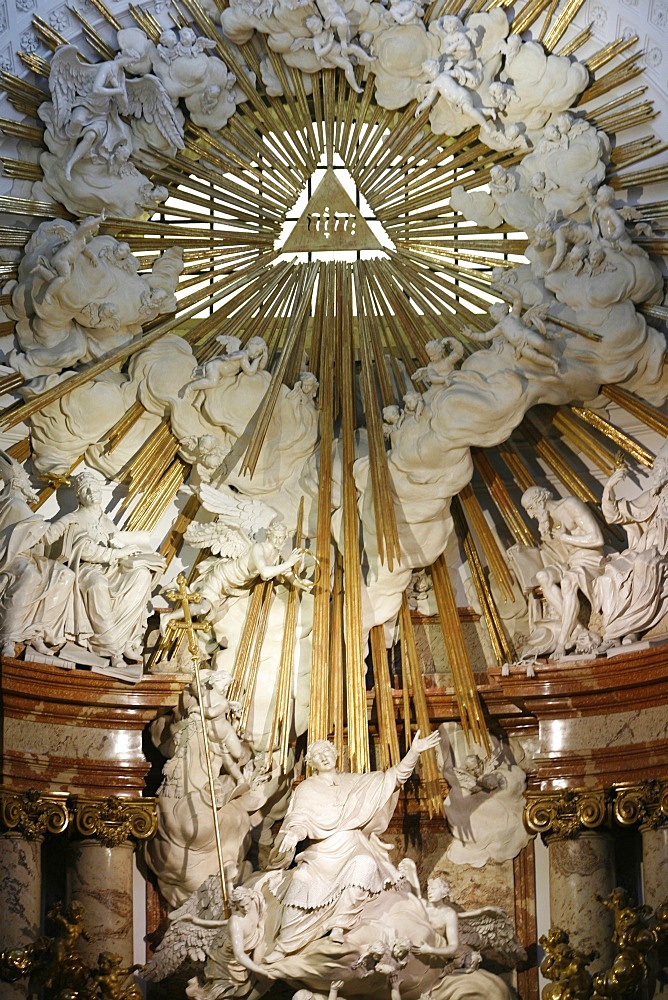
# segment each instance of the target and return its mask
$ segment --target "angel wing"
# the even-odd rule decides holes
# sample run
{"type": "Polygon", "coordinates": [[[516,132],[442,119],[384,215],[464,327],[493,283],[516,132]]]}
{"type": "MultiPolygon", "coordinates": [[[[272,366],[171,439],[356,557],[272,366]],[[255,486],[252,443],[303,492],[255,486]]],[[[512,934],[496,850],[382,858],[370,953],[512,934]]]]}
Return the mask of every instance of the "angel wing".
{"type": "Polygon", "coordinates": [[[127,79],[126,86],[128,101],[128,113],[137,118],[142,118],[150,123],[155,123],[159,130],[170,143],[178,149],[185,149],[183,127],[176,115],[175,110],[164,87],[158,78],[152,74],[146,74],[138,79],[127,79]]]}
{"type": "Polygon", "coordinates": [[[235,526],[219,521],[202,523],[194,521],[187,528],[184,534],[184,541],[195,548],[210,550],[212,554],[221,556],[227,559],[233,559],[244,553],[250,546],[251,540],[243,531],[239,525],[235,526]]]}
{"type": "Polygon", "coordinates": [[[210,512],[218,515],[219,522],[223,521],[230,526],[239,527],[251,539],[260,529],[268,527],[270,523],[278,517],[278,512],[260,500],[252,500],[239,494],[228,488],[215,489],[208,484],[202,482],[197,491],[201,502],[205,509],[210,512]]]}
{"type": "Polygon", "coordinates": [[[224,354],[229,354],[241,350],[241,341],[239,337],[221,334],[216,336],[215,340],[222,345],[224,354]]]}
{"type": "Polygon", "coordinates": [[[69,120],[76,98],[87,95],[91,89],[99,67],[82,62],[76,45],[65,44],[57,47],[52,58],[49,76],[49,83],[54,109],[54,123],[59,130],[64,127],[69,120]]]}
{"type": "Polygon", "coordinates": [[[224,909],[219,875],[212,875],[178,908],[170,913],[168,927],[162,940],[151,958],[141,971],[140,975],[146,982],[159,982],[175,972],[186,962],[204,962],[217,940],[225,931],[224,909]]]}
{"type": "Polygon", "coordinates": [[[460,940],[482,954],[484,961],[497,967],[512,968],[528,958],[525,949],[517,939],[514,928],[506,912],[498,907],[486,906],[476,910],[459,912],[459,926],[460,940]]]}

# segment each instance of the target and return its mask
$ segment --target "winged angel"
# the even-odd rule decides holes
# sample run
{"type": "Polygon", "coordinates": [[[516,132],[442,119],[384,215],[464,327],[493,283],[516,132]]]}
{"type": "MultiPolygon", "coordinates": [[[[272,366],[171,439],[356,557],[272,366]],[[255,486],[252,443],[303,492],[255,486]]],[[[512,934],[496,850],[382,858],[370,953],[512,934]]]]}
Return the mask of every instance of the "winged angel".
{"type": "Polygon", "coordinates": [[[186,542],[196,548],[210,550],[212,557],[203,561],[193,588],[216,607],[226,598],[242,596],[257,579],[268,580],[281,578],[285,582],[301,590],[310,590],[314,584],[304,576],[313,558],[307,549],[295,547],[285,561],[281,561],[281,555],[288,533],[286,527],[279,521],[275,510],[263,502],[242,497],[230,490],[216,489],[202,482],[196,491],[205,510],[216,515],[215,522],[192,522],[184,536],[186,542]]]}
{"type": "Polygon", "coordinates": [[[155,126],[169,144],[177,148],[184,148],[182,128],[172,103],[158,78],[150,73],[135,79],[125,77],[125,67],[136,61],[133,53],[119,53],[115,59],[95,65],[82,63],[75,45],[64,45],[57,48],[52,59],[49,81],[53,105],[53,127],[76,144],[64,167],[65,179],[70,180],[74,166],[87,158],[93,161],[103,161],[111,173],[122,176],[132,151],[132,128],[121,116],[140,119],[155,126]]]}

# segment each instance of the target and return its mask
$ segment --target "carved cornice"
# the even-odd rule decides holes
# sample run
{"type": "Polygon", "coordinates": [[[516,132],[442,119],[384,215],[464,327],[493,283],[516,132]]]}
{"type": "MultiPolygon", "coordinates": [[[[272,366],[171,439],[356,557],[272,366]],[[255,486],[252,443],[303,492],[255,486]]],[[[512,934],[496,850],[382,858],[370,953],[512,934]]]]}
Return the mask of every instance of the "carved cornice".
{"type": "Polygon", "coordinates": [[[30,841],[48,834],[61,834],[67,829],[70,819],[68,808],[68,793],[64,792],[42,793],[34,789],[18,791],[0,786],[0,828],[5,832],[17,832],[30,841]]]}
{"type": "Polygon", "coordinates": [[[615,786],[614,815],[615,820],[621,825],[628,826],[639,823],[641,829],[655,829],[668,824],[668,780],[651,779],[638,783],[626,783],[615,786]]]}
{"type": "Polygon", "coordinates": [[[525,824],[531,832],[538,833],[546,840],[575,838],[580,833],[609,826],[611,817],[611,792],[601,788],[585,788],[548,791],[527,791],[524,818],[525,824]]]}
{"type": "Polygon", "coordinates": [[[154,799],[128,799],[115,796],[100,798],[73,796],[71,800],[75,828],[79,834],[85,837],[95,837],[106,847],[118,846],[129,840],[146,841],[153,837],[157,829],[157,811],[154,799]]]}

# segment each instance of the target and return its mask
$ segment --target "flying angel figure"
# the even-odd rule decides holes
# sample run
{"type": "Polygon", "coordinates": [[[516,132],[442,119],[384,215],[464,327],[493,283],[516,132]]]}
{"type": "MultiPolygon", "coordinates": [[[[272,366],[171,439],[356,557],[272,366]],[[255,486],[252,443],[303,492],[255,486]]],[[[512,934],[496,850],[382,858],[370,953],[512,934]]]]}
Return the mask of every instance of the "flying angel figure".
{"type": "Polygon", "coordinates": [[[121,116],[140,119],[155,124],[164,137],[177,149],[184,148],[183,129],[165,89],[155,75],[147,74],[138,78],[126,78],[125,67],[136,60],[135,52],[119,53],[115,59],[92,65],[82,62],[75,45],[61,45],[54,51],[49,78],[54,114],[53,127],[77,143],[64,168],[65,177],[70,180],[74,165],[86,157],[107,163],[112,171],[120,175],[132,152],[132,130],[121,116]]]}
{"type": "Polygon", "coordinates": [[[216,489],[202,482],[197,489],[197,495],[206,510],[216,515],[216,520],[211,522],[193,522],[185,532],[184,541],[196,548],[209,549],[213,557],[200,564],[201,573],[194,583],[194,589],[216,606],[228,597],[243,596],[256,580],[278,579],[301,590],[310,590],[314,584],[302,575],[313,566],[310,551],[296,546],[285,561],[281,561],[281,554],[289,532],[278,518],[277,512],[262,501],[245,498],[229,489],[216,489]]]}

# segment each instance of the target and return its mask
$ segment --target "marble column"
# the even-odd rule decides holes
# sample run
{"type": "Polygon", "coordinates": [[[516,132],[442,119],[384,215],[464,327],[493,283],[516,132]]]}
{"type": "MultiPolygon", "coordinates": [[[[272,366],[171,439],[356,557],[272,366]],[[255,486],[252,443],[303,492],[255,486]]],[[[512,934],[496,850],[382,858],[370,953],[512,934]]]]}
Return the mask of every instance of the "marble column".
{"type": "MultiPolygon", "coordinates": [[[[31,943],[40,935],[41,894],[41,858],[42,836],[30,839],[17,832],[9,832],[0,836],[0,911],[3,915],[2,922],[2,950],[22,948],[31,943]]],[[[5,983],[0,984],[0,995],[3,1000],[16,1000],[27,997],[27,982],[23,980],[13,984],[5,983]]]]}
{"type": "Polygon", "coordinates": [[[643,901],[654,909],[666,900],[668,896],[668,824],[655,827],[641,826],[643,871],[643,901]]]}
{"type": "Polygon", "coordinates": [[[111,951],[121,956],[124,966],[133,963],[133,846],[128,840],[116,846],[107,846],[94,838],[74,842],[71,846],[70,863],[68,867],[68,899],[80,901],[84,908],[84,925],[90,940],[79,939],[77,948],[88,965],[95,965],[100,951],[111,951]]]}
{"type": "Polygon", "coordinates": [[[70,800],[76,830],[80,838],[72,841],[68,870],[68,899],[80,901],[84,908],[84,924],[90,940],[81,942],[80,953],[89,964],[95,964],[100,951],[110,951],[120,955],[125,966],[133,964],[133,856],[135,843],[152,837],[157,827],[157,817],[154,800],[112,796],[101,798],[73,795],[70,800]]]}
{"type": "Polygon", "coordinates": [[[570,839],[548,838],[550,882],[550,921],[552,927],[559,927],[569,932],[571,944],[584,951],[596,949],[600,955],[588,968],[595,970],[607,967],[612,959],[613,949],[611,938],[613,927],[613,914],[596,900],[596,894],[606,898],[615,886],[614,846],[612,835],[603,831],[582,831],[570,839]]]}

